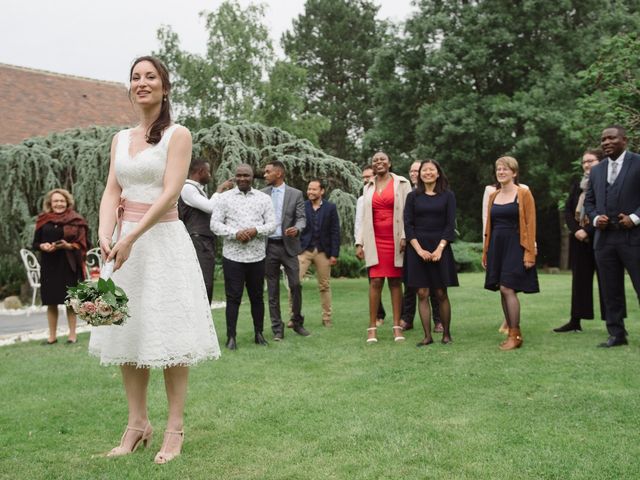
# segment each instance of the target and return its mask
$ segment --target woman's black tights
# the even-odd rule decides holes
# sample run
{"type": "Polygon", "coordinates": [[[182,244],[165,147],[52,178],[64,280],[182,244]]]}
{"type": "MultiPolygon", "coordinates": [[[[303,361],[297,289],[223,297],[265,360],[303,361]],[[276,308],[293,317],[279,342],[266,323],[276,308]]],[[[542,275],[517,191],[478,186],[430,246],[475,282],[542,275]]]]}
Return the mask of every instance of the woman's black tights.
{"type": "MultiPolygon", "coordinates": [[[[441,320],[443,328],[443,339],[450,340],[451,308],[446,288],[434,289],[434,294],[438,301],[439,305],[440,320],[441,320]]],[[[418,291],[419,304],[418,308],[426,339],[431,339],[431,311],[429,301],[429,288],[420,288],[418,291]]]]}
{"type": "Polygon", "coordinates": [[[520,303],[515,290],[504,286],[500,286],[501,301],[505,318],[507,321],[509,328],[519,328],[520,320],[520,303]]]}

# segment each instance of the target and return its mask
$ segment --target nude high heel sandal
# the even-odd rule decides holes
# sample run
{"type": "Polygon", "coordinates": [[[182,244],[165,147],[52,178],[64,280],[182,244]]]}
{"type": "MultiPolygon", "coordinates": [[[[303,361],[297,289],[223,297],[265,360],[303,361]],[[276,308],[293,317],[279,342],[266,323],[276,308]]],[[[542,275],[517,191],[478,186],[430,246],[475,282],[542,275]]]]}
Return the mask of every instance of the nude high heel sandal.
{"type": "Polygon", "coordinates": [[[122,436],[120,445],[112,449],[107,455],[107,457],[115,457],[122,456],[134,453],[142,443],[146,449],[152,441],[153,430],[150,423],[147,423],[144,429],[128,426],[122,436]],[[126,436],[129,431],[139,432],[140,436],[133,445],[131,449],[124,447],[123,444],[126,436]]]}
{"type": "MultiPolygon", "coordinates": [[[[180,441],[179,448],[177,453],[173,452],[165,452],[161,449],[155,456],[154,461],[157,464],[165,464],[171,461],[175,458],[181,454],[181,450],[184,439],[184,431],[175,431],[165,430],[164,436],[166,442],[167,436],[171,435],[180,436],[180,441]]],[[[164,447],[164,441],[163,443],[163,449],[164,447]]]]}

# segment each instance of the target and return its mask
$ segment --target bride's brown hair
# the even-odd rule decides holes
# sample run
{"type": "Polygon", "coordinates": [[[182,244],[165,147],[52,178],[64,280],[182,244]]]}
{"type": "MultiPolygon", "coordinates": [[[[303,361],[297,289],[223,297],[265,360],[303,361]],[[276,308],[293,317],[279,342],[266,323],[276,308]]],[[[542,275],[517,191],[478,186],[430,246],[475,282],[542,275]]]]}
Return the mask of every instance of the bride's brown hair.
{"type": "MultiPolygon", "coordinates": [[[[143,61],[147,61],[151,63],[158,72],[161,80],[164,93],[160,113],[158,117],[149,128],[146,134],[146,142],[154,145],[160,142],[163,133],[166,128],[170,126],[171,122],[171,108],[169,99],[169,95],[171,88],[171,84],[168,71],[164,64],[158,58],[151,56],[142,56],[135,59],[130,70],[130,81],[131,81],[134,69],[137,64],[143,61]]],[[[130,89],[128,94],[131,95],[130,89]]]]}

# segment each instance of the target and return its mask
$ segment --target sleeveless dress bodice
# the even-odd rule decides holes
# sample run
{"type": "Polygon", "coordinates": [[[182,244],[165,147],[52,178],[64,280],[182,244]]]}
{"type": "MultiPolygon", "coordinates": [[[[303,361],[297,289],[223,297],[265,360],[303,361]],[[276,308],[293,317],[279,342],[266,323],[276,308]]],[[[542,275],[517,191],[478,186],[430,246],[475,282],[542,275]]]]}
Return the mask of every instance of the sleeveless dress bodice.
{"type": "Polygon", "coordinates": [[[497,291],[501,285],[513,289],[517,292],[532,293],[539,293],[539,288],[536,267],[525,269],[524,264],[524,248],[520,245],[519,222],[519,209],[516,196],[515,201],[505,204],[493,204],[490,211],[491,219],[491,236],[487,256],[487,266],[485,280],[485,288],[490,290],[497,291]]]}
{"type": "Polygon", "coordinates": [[[174,124],[166,130],[159,143],[148,147],[130,157],[130,145],[131,129],[124,130],[119,133],[115,161],[115,171],[118,182],[122,189],[121,197],[128,200],[145,203],[153,203],[162,192],[164,173],[166,166],[168,146],[171,137],[178,126],[174,124]]]}

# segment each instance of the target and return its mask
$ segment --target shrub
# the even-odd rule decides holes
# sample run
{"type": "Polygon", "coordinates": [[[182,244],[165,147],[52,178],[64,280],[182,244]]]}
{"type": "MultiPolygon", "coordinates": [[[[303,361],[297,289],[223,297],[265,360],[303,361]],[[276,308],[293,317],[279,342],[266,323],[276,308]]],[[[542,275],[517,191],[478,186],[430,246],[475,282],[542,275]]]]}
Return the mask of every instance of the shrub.
{"type": "Polygon", "coordinates": [[[5,298],[3,302],[3,305],[5,309],[10,310],[17,310],[22,308],[23,306],[22,302],[18,296],[10,296],[6,298],[5,298]]]}
{"type": "Polygon", "coordinates": [[[353,278],[357,278],[366,274],[366,269],[363,262],[355,256],[355,248],[350,245],[348,246],[342,246],[340,250],[340,254],[336,265],[332,267],[331,276],[336,278],[340,277],[353,278]]]}
{"type": "Polygon", "coordinates": [[[1,298],[13,295],[19,295],[21,291],[21,287],[22,283],[26,283],[26,274],[17,250],[13,256],[0,256],[0,298],[1,298]]]}
{"type": "Polygon", "coordinates": [[[482,256],[482,250],[483,244],[479,242],[471,242],[457,241],[452,243],[452,247],[456,263],[457,269],[460,272],[477,272],[483,270],[481,262],[482,256]]]}

